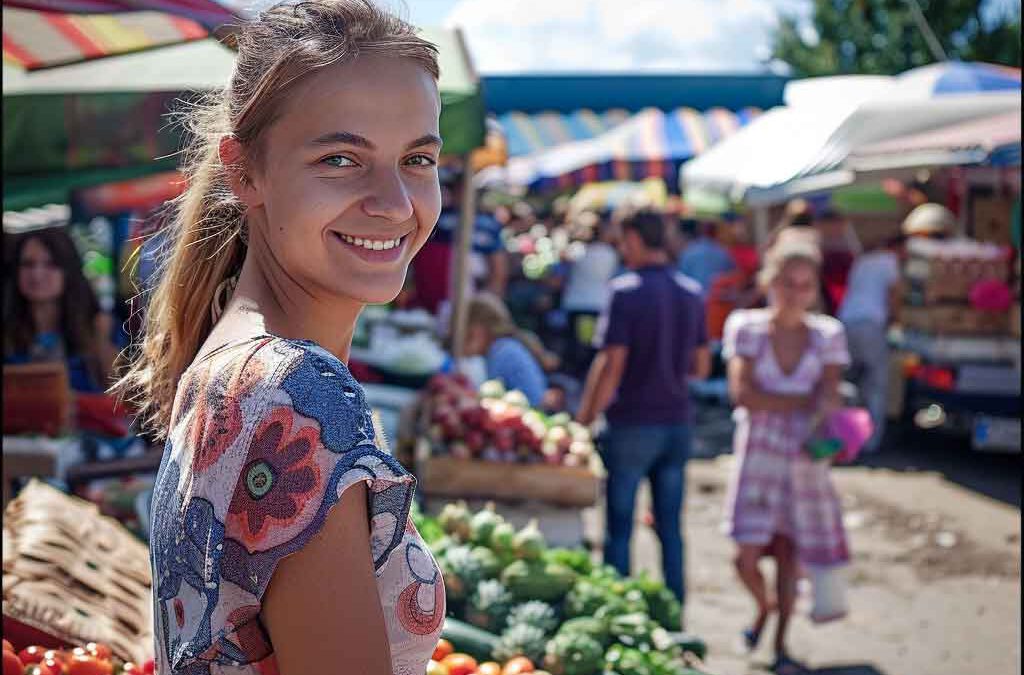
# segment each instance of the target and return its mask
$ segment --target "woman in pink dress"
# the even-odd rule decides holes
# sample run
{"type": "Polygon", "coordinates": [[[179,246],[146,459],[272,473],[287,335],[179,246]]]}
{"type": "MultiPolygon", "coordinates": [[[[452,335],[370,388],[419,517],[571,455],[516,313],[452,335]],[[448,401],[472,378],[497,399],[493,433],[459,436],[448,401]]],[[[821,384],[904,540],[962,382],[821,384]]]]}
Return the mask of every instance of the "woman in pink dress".
{"type": "Polygon", "coordinates": [[[769,298],[768,308],[733,312],[725,325],[723,350],[728,362],[730,394],[737,408],[734,447],[737,468],[730,486],[727,511],[729,535],[738,543],[735,563],[740,579],[754,598],[758,610],[753,625],[743,633],[749,648],[755,648],[770,611],[779,611],[774,643],[775,671],[784,675],[800,672],[797,664],[787,655],[785,637],[795,598],[800,567],[844,565],[849,557],[838,498],[829,478],[829,463],[814,461],[803,449],[816,416],[827,414],[839,405],[838,383],[849,359],[842,325],[833,318],[811,313],[819,291],[820,254],[814,246],[801,241],[782,241],[769,252],[759,279],[769,298]],[[775,557],[777,565],[776,601],[771,600],[758,564],[765,554],[775,557]]]}

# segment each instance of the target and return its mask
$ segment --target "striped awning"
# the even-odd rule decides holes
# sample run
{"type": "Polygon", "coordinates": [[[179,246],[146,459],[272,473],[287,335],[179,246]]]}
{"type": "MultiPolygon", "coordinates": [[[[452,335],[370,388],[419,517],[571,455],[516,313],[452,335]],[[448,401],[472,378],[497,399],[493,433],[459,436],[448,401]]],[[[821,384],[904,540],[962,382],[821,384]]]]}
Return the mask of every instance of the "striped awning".
{"type": "MultiPolygon", "coordinates": [[[[533,154],[562,144],[591,139],[610,131],[633,117],[629,111],[619,109],[597,112],[586,108],[566,114],[547,112],[532,114],[516,111],[506,113],[498,117],[498,121],[507,140],[508,152],[511,157],[533,154]]],[[[706,146],[729,134],[760,112],[757,108],[748,108],[735,112],[719,108],[715,108],[702,112],[689,108],[680,108],[666,114],[671,125],[679,127],[679,134],[689,137],[694,147],[706,146]]]]}
{"type": "Polygon", "coordinates": [[[181,16],[150,11],[113,14],[68,14],[18,9],[4,6],[3,11],[3,60],[26,70],[33,70],[181,43],[204,38],[210,34],[199,22],[181,16]]]}
{"type": "Polygon", "coordinates": [[[151,11],[179,16],[193,20],[210,30],[234,21],[237,11],[214,0],[3,0],[2,6],[41,12],[87,15],[92,14],[115,14],[119,13],[151,11]]]}
{"type": "Polygon", "coordinates": [[[585,110],[568,115],[549,114],[512,118],[512,126],[507,126],[510,159],[506,167],[493,167],[480,176],[480,184],[520,186],[539,191],[570,188],[599,181],[636,181],[658,177],[673,185],[680,165],[731,135],[760,113],[752,107],[738,112],[717,108],[702,112],[689,108],[680,108],[669,112],[648,108],[612,124],[622,112],[616,111],[599,115],[585,110]],[[521,149],[528,143],[543,144],[540,150],[524,155],[521,149]],[[599,125],[596,119],[610,126],[602,133],[584,136],[599,125]]]}

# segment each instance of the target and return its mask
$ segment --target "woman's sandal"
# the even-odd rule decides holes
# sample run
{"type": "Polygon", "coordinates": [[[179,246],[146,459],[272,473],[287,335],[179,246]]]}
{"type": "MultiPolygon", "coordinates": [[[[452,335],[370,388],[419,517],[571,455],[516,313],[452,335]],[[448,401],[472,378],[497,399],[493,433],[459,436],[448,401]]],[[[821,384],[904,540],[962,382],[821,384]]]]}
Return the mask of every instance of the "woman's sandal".
{"type": "Polygon", "coordinates": [[[807,672],[801,664],[794,660],[785,653],[780,653],[776,658],[770,669],[776,675],[802,675],[807,672]]]}
{"type": "Polygon", "coordinates": [[[762,630],[756,630],[752,627],[743,630],[741,634],[742,635],[743,643],[747,651],[751,652],[755,651],[759,642],[762,630]]]}

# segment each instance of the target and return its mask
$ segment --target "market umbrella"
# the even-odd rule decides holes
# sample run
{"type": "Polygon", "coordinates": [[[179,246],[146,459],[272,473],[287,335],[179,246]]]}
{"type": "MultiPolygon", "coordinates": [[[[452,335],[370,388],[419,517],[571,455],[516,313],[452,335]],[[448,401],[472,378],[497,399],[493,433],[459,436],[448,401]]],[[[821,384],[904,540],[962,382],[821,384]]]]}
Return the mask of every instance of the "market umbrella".
{"type": "Polygon", "coordinates": [[[212,34],[226,35],[225,28],[238,20],[234,11],[211,0],[3,0],[3,39],[4,63],[28,70],[42,69],[201,39],[212,34]]]}
{"type": "MultiPolygon", "coordinates": [[[[832,86],[841,82],[840,78],[830,78],[828,95],[816,96],[801,95],[799,102],[771,110],[731,137],[684,166],[679,174],[683,192],[693,189],[713,190],[753,206],[779,203],[796,196],[850,184],[856,176],[842,162],[853,152],[870,144],[1020,109],[1020,87],[971,92],[935,94],[906,84],[898,76],[890,82],[872,82],[853,100],[844,100],[842,89],[832,86]]],[[[809,80],[791,84],[806,89],[815,82],[809,80]]],[[[911,71],[904,75],[912,80],[921,76],[911,71]]]]}
{"type": "Polygon", "coordinates": [[[900,97],[924,99],[937,96],[996,91],[1021,90],[1021,69],[985,63],[946,61],[916,68],[905,72],[896,77],[894,93],[900,97]]]}

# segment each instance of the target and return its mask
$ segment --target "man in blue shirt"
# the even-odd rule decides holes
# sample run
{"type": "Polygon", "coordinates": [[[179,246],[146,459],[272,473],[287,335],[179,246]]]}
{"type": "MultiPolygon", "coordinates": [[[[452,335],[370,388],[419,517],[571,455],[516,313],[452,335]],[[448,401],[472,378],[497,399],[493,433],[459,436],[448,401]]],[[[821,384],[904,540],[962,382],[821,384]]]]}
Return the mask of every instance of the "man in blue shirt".
{"type": "Polygon", "coordinates": [[[608,474],[605,561],[628,576],[635,495],[641,480],[647,476],[651,482],[656,528],[662,547],[665,582],[682,602],[684,598],[684,569],[681,513],[691,433],[689,379],[708,377],[711,363],[699,284],[675,270],[666,251],[665,223],[660,213],[640,212],[624,220],[620,249],[624,263],[632,271],[612,280],[610,302],[597,324],[595,346],[600,350],[589,372],[577,421],[588,426],[604,411],[610,429],[601,449],[608,474]]]}
{"type": "Polygon", "coordinates": [[[687,245],[680,255],[678,268],[681,273],[697,281],[705,292],[721,274],[731,271],[735,266],[735,262],[727,249],[716,240],[716,224],[709,222],[700,223],[698,238],[687,245]]]}

